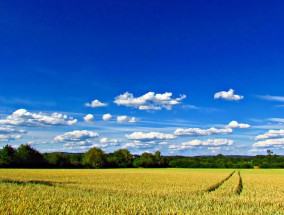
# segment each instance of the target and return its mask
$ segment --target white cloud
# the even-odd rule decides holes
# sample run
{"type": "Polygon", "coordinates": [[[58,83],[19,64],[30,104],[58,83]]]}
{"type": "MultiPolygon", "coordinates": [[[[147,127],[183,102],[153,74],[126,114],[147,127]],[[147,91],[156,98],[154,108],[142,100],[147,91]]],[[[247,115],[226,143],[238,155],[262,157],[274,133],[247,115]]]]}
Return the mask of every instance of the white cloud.
{"type": "Polygon", "coordinates": [[[110,120],[112,117],[112,115],[108,113],[109,114],[104,114],[102,117],[103,120],[106,121],[110,120]]]}
{"type": "Polygon", "coordinates": [[[174,135],[170,134],[166,134],[158,132],[151,132],[147,133],[139,132],[133,132],[133,133],[129,135],[125,135],[125,136],[127,139],[136,140],[144,141],[157,140],[167,140],[174,139],[175,137],[174,135]]]}
{"type": "Polygon", "coordinates": [[[220,147],[208,147],[208,151],[209,150],[213,153],[215,153],[220,152],[222,148],[220,147]]]}
{"type": "Polygon", "coordinates": [[[254,128],[270,130],[268,129],[284,129],[284,124],[282,123],[275,124],[267,123],[269,124],[255,125],[254,124],[254,128]]]}
{"type": "Polygon", "coordinates": [[[85,141],[99,137],[99,134],[95,132],[86,130],[75,130],[71,132],[67,132],[61,135],[56,136],[54,139],[57,142],[76,142],[85,141]]]}
{"type": "Polygon", "coordinates": [[[274,122],[280,123],[284,123],[284,118],[270,118],[267,120],[274,122]]]}
{"type": "Polygon", "coordinates": [[[22,138],[22,135],[18,134],[0,134],[0,142],[7,142],[13,140],[19,139],[22,138]]]}
{"type": "Polygon", "coordinates": [[[267,149],[261,148],[253,148],[249,150],[250,153],[254,153],[263,152],[267,152],[267,149]]]}
{"type": "Polygon", "coordinates": [[[102,144],[111,145],[112,146],[116,146],[120,145],[121,141],[121,140],[116,139],[102,138],[100,140],[101,145],[102,144]]]}
{"type": "Polygon", "coordinates": [[[182,95],[178,98],[172,98],[172,94],[171,92],[167,92],[163,94],[157,94],[153,92],[149,92],[139,97],[134,97],[132,93],[127,92],[125,93],[120,95],[116,97],[114,101],[117,105],[121,105],[129,107],[137,108],[141,110],[160,110],[163,108],[168,109],[166,110],[171,110],[174,105],[182,104],[181,103],[181,101],[187,97],[184,95],[182,95]]]}
{"type": "Polygon", "coordinates": [[[179,128],[175,130],[174,135],[179,136],[208,136],[216,134],[228,134],[233,132],[234,131],[230,128],[217,129],[213,127],[209,129],[191,128],[185,129],[179,128]]]}
{"type": "Polygon", "coordinates": [[[239,123],[236,121],[231,121],[228,125],[228,127],[233,128],[242,128],[240,129],[250,128],[251,126],[249,124],[239,123]]]}
{"type": "Polygon", "coordinates": [[[278,96],[264,95],[260,95],[258,96],[257,97],[264,100],[272,101],[275,101],[284,102],[284,96],[278,96]]]}
{"type": "Polygon", "coordinates": [[[156,145],[155,146],[156,142],[154,141],[144,142],[138,141],[134,141],[130,143],[126,143],[122,148],[130,148],[143,149],[147,149],[154,148],[156,145]]]}
{"type": "Polygon", "coordinates": [[[52,113],[51,115],[47,115],[41,112],[37,113],[32,113],[24,109],[18,109],[18,110],[14,112],[10,115],[5,118],[0,120],[0,124],[11,125],[33,126],[37,126],[56,125],[72,125],[76,123],[77,123],[77,119],[73,119],[72,117],[68,117],[67,115],[58,113],[52,113]]]}
{"type": "Polygon", "coordinates": [[[135,117],[130,117],[129,120],[130,123],[134,123],[138,121],[139,120],[135,117]]]}
{"type": "Polygon", "coordinates": [[[227,139],[209,139],[204,141],[196,139],[191,141],[180,143],[182,144],[174,144],[169,146],[169,149],[176,150],[183,150],[190,149],[196,147],[205,147],[203,146],[210,147],[214,147],[229,146],[234,144],[234,141],[227,139]]]}
{"type": "Polygon", "coordinates": [[[0,126],[0,134],[13,134],[22,133],[26,133],[26,132],[25,130],[17,129],[13,128],[15,127],[9,126],[0,126]]]}
{"type": "Polygon", "coordinates": [[[276,147],[283,147],[284,149],[284,138],[280,138],[276,139],[269,139],[262,141],[257,142],[253,144],[253,147],[257,148],[261,148],[276,147]]]}
{"type": "Polygon", "coordinates": [[[134,123],[138,121],[137,118],[133,117],[129,117],[125,115],[123,116],[118,116],[117,118],[117,122],[122,123],[130,122],[128,123],[134,123]]]}
{"type": "Polygon", "coordinates": [[[117,118],[117,122],[128,122],[128,117],[126,116],[118,116],[117,118]]]}
{"type": "Polygon", "coordinates": [[[41,145],[50,144],[50,142],[44,141],[28,141],[25,143],[31,145],[36,146],[41,145]]]}
{"type": "Polygon", "coordinates": [[[219,92],[215,93],[214,98],[215,99],[222,99],[232,101],[238,101],[243,99],[245,97],[240,95],[234,94],[234,90],[232,89],[231,88],[228,92],[224,91],[219,92]]]}
{"type": "Polygon", "coordinates": [[[10,126],[0,126],[0,142],[7,142],[11,140],[14,140],[22,138],[22,136],[21,134],[27,133],[26,132],[25,130],[17,129],[14,128],[10,126]]]}
{"type": "Polygon", "coordinates": [[[157,146],[164,145],[168,144],[168,143],[162,140],[133,140],[132,142],[124,144],[122,147],[123,148],[129,148],[127,149],[131,148],[134,149],[132,148],[139,149],[148,149],[157,148],[157,146]]]}
{"type": "Polygon", "coordinates": [[[188,109],[199,110],[203,108],[199,107],[198,107],[194,105],[183,105],[182,107],[186,109],[188,109]]]}
{"type": "Polygon", "coordinates": [[[88,141],[80,141],[78,142],[68,142],[63,145],[65,147],[78,147],[87,146],[91,146],[92,144],[88,141]]]}
{"type": "Polygon", "coordinates": [[[86,122],[89,122],[90,123],[94,121],[94,116],[91,114],[87,114],[84,118],[85,123],[86,122]]]}
{"type": "Polygon", "coordinates": [[[0,126],[0,142],[7,142],[9,141],[18,139],[22,138],[22,134],[28,133],[26,131],[21,129],[17,129],[11,126],[0,126]]]}
{"type": "MultiPolygon", "coordinates": [[[[66,143],[62,146],[69,148],[67,149],[88,149],[94,147],[105,148],[111,146],[119,146],[121,142],[120,140],[116,139],[102,138],[96,143],[94,143],[93,139],[99,137],[97,136],[99,135],[94,132],[88,132],[88,134],[83,134],[86,136],[84,137],[77,137],[80,135],[73,135],[71,136],[76,136],[74,141],[74,138],[65,138],[64,141],[61,141],[61,138],[59,138],[59,142],[63,142],[66,143]]],[[[86,133],[86,131],[80,131],[80,134],[84,133],[86,133]]],[[[66,135],[69,136],[71,135],[66,135]]]]}
{"type": "Polygon", "coordinates": [[[90,103],[86,103],[85,106],[95,108],[100,107],[104,107],[108,105],[107,103],[103,103],[98,100],[94,100],[90,103]]]}
{"type": "Polygon", "coordinates": [[[281,130],[270,130],[264,134],[256,136],[255,139],[256,140],[261,140],[265,139],[274,138],[284,137],[284,129],[279,129],[281,130]]]}

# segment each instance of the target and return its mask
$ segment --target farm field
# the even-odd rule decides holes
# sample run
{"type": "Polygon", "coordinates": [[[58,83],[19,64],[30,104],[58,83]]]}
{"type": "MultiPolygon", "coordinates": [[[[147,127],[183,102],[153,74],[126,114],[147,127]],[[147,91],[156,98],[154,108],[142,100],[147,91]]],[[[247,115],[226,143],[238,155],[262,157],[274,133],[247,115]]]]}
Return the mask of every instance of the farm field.
{"type": "Polygon", "coordinates": [[[241,186],[238,170],[228,169],[115,169],[81,170],[7,169],[0,169],[0,214],[284,214],[284,170],[240,170],[241,186]]]}

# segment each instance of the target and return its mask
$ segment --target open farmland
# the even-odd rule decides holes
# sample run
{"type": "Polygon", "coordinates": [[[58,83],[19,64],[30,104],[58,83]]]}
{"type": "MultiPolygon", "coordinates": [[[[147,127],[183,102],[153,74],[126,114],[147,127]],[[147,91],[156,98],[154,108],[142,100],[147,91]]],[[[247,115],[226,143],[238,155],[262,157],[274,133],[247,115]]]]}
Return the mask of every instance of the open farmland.
{"type": "Polygon", "coordinates": [[[237,170],[225,169],[122,169],[96,170],[42,170],[20,169],[0,169],[0,214],[284,214],[284,170],[241,170],[240,174],[242,178],[242,189],[237,190],[240,179],[237,170]]]}

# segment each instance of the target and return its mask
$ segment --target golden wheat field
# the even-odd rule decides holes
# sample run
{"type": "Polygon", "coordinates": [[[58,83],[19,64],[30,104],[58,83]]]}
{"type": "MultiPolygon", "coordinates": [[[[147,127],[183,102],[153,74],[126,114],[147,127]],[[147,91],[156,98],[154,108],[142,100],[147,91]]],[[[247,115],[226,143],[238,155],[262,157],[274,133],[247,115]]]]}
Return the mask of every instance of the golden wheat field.
{"type": "Polygon", "coordinates": [[[0,214],[19,214],[24,215],[29,214],[284,214],[284,170],[243,170],[239,171],[228,169],[127,169],[81,170],[7,169],[0,169],[0,214]]]}

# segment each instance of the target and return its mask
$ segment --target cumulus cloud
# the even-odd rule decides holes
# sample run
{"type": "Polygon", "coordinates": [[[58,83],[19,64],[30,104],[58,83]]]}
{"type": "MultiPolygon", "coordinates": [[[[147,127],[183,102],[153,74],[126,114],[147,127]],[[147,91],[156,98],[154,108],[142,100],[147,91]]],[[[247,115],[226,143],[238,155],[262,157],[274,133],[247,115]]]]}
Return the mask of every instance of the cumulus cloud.
{"type": "Polygon", "coordinates": [[[64,114],[57,113],[53,113],[50,115],[45,114],[41,112],[37,113],[33,113],[28,111],[25,109],[18,109],[18,110],[14,112],[10,115],[5,118],[0,120],[0,124],[11,125],[32,126],[37,126],[58,125],[72,125],[76,123],[77,123],[77,119],[75,119],[64,114]]]}
{"type": "MultiPolygon", "coordinates": [[[[85,136],[84,138],[80,137],[82,138],[77,137],[80,135],[75,135],[76,137],[76,141],[72,138],[65,138],[64,141],[61,141],[61,139],[59,139],[60,141],[58,142],[63,142],[66,143],[62,146],[74,149],[88,149],[94,147],[105,148],[111,146],[119,146],[121,143],[121,141],[117,139],[102,138],[96,143],[95,143],[91,140],[98,137],[98,136],[99,135],[94,132],[90,132],[92,133],[84,134],[85,136]]],[[[82,131],[79,133],[83,133],[83,131],[82,131]]],[[[86,133],[85,130],[84,133],[86,133]]]]}
{"type": "Polygon", "coordinates": [[[133,117],[129,117],[125,115],[123,116],[118,116],[117,118],[117,122],[121,123],[125,123],[129,122],[130,123],[134,123],[138,121],[137,118],[133,117]]]}
{"type": "Polygon", "coordinates": [[[227,139],[216,139],[200,140],[196,139],[191,141],[180,143],[182,144],[174,144],[169,146],[170,149],[175,150],[183,150],[190,149],[196,147],[205,147],[203,146],[210,147],[217,147],[226,146],[230,146],[234,144],[234,141],[227,139]]]}
{"type": "Polygon", "coordinates": [[[124,148],[130,148],[143,149],[147,149],[154,148],[156,144],[156,142],[154,141],[143,142],[139,141],[134,141],[130,143],[126,143],[123,147],[124,148]]]}
{"type": "Polygon", "coordinates": [[[213,127],[208,129],[193,128],[183,129],[184,128],[179,128],[175,130],[174,135],[179,136],[208,136],[216,134],[228,134],[233,132],[234,131],[230,128],[217,129],[213,127]]]}
{"type": "Polygon", "coordinates": [[[79,141],[77,142],[68,142],[63,145],[65,147],[80,147],[78,148],[82,147],[85,148],[85,147],[93,145],[88,141],[79,141]]]}
{"type": "Polygon", "coordinates": [[[132,134],[126,135],[124,136],[128,139],[133,140],[145,141],[156,140],[168,140],[176,138],[175,136],[171,134],[167,134],[158,132],[151,132],[147,133],[139,132],[133,132],[132,134]]]}
{"type": "Polygon", "coordinates": [[[128,121],[128,122],[133,123],[137,122],[139,120],[135,117],[130,117],[128,121]]]}
{"type": "Polygon", "coordinates": [[[234,94],[234,90],[232,89],[231,88],[228,92],[224,91],[222,91],[215,93],[214,98],[215,99],[222,99],[232,101],[238,101],[243,99],[245,97],[240,95],[234,94]]]}
{"type": "Polygon", "coordinates": [[[132,93],[127,92],[125,93],[120,95],[116,97],[114,101],[117,105],[121,105],[129,107],[137,108],[141,110],[160,110],[163,108],[168,109],[166,110],[171,110],[174,105],[182,104],[181,103],[181,101],[187,97],[184,95],[179,96],[181,97],[176,98],[172,98],[172,94],[171,92],[167,92],[162,94],[157,94],[153,92],[149,92],[139,97],[135,97],[132,93]]]}
{"type": "Polygon", "coordinates": [[[98,100],[94,100],[90,103],[85,103],[85,106],[88,107],[96,108],[99,107],[104,107],[108,105],[107,103],[103,103],[98,100]]]}
{"type": "Polygon", "coordinates": [[[101,145],[102,144],[111,145],[112,146],[116,146],[120,145],[121,141],[121,140],[116,139],[102,138],[100,140],[101,145]]]}
{"type": "Polygon", "coordinates": [[[279,138],[277,139],[269,139],[262,141],[257,142],[253,144],[253,147],[258,148],[264,148],[275,147],[275,148],[279,147],[284,148],[284,138],[279,138]]]}
{"type": "Polygon", "coordinates": [[[0,134],[0,142],[7,142],[13,140],[19,139],[22,138],[22,135],[18,134],[0,134]]]}
{"type": "Polygon", "coordinates": [[[57,142],[76,142],[85,141],[99,137],[99,134],[95,132],[86,130],[75,130],[73,131],[64,133],[64,134],[56,136],[54,139],[57,142]]]}
{"type": "Polygon", "coordinates": [[[26,133],[26,131],[25,130],[17,129],[11,126],[0,126],[0,142],[7,142],[9,141],[18,139],[22,138],[22,134],[26,133]]]}
{"type": "Polygon", "coordinates": [[[104,114],[102,117],[103,120],[106,121],[110,120],[112,117],[112,115],[108,113],[109,114],[104,114]]]}
{"type": "Polygon", "coordinates": [[[117,122],[128,122],[128,117],[126,116],[118,116],[117,118],[117,122]]]}
{"type": "Polygon", "coordinates": [[[274,138],[284,137],[284,130],[282,129],[278,130],[270,130],[264,134],[256,136],[255,139],[256,140],[261,140],[265,139],[274,138]]]}
{"type": "Polygon", "coordinates": [[[94,116],[91,114],[87,114],[84,118],[85,123],[86,122],[89,122],[90,123],[94,121],[94,116]]]}
{"type": "Polygon", "coordinates": [[[233,128],[242,128],[240,129],[250,128],[251,126],[249,124],[239,123],[236,121],[231,121],[228,125],[228,127],[233,128]]]}
{"type": "Polygon", "coordinates": [[[128,148],[137,149],[150,149],[157,148],[157,146],[168,144],[166,141],[160,140],[145,140],[147,141],[143,140],[144,141],[140,140],[133,140],[132,142],[126,143],[126,144],[122,146],[122,148],[126,148],[130,149],[128,148]]]}
{"type": "Polygon", "coordinates": [[[0,126],[0,134],[19,134],[26,133],[26,131],[21,129],[17,129],[11,126],[0,126]]]}

